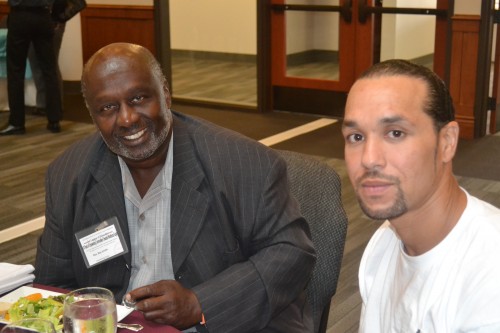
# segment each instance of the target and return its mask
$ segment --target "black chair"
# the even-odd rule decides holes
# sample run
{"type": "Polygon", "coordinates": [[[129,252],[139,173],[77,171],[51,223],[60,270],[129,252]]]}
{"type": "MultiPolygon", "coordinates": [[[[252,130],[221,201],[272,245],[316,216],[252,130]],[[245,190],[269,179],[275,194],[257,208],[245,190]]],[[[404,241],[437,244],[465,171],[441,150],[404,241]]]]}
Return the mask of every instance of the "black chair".
{"type": "Polygon", "coordinates": [[[310,281],[307,287],[307,295],[312,308],[314,324],[316,333],[325,333],[327,325],[331,299],[335,293],[341,266],[347,229],[347,217],[341,201],[341,181],[335,170],[324,163],[308,155],[289,151],[277,150],[285,159],[287,164],[291,190],[298,201],[303,215],[309,223],[313,242],[317,253],[317,261],[310,281]]]}

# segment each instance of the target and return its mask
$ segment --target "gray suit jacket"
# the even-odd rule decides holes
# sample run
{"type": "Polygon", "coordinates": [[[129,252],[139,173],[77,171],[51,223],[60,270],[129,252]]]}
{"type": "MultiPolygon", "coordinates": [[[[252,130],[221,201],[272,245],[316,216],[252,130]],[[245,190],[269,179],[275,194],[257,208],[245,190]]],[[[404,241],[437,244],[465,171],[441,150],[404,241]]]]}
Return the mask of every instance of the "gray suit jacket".
{"type": "MultiPolygon", "coordinates": [[[[171,206],[171,246],[175,279],[196,293],[207,321],[206,327],[212,332],[312,332],[312,323],[304,292],[315,262],[315,256],[307,224],[300,214],[297,202],[290,195],[285,163],[276,152],[241,135],[201,120],[174,112],[174,159],[171,206]]],[[[87,286],[102,286],[111,289],[118,301],[126,291],[130,276],[131,257],[129,253],[87,269],[76,242],[75,233],[116,215],[130,249],[129,233],[118,157],[110,151],[97,132],[72,146],[49,166],[46,179],[46,226],[39,241],[35,267],[36,282],[67,288],[87,286]]]]}

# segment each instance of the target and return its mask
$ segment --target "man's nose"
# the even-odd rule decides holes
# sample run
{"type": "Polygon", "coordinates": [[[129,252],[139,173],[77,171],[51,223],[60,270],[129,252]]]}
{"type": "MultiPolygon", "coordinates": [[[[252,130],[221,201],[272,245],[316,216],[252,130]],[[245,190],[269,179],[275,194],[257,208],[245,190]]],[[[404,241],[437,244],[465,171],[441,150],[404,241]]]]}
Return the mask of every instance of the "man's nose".
{"type": "Polygon", "coordinates": [[[138,116],[137,114],[131,106],[126,103],[121,103],[117,121],[118,125],[122,126],[127,127],[134,123],[137,120],[138,116]]]}
{"type": "Polygon", "coordinates": [[[372,138],[368,138],[365,142],[362,153],[362,163],[365,168],[370,169],[379,168],[385,166],[385,147],[383,142],[379,140],[372,138]]]}

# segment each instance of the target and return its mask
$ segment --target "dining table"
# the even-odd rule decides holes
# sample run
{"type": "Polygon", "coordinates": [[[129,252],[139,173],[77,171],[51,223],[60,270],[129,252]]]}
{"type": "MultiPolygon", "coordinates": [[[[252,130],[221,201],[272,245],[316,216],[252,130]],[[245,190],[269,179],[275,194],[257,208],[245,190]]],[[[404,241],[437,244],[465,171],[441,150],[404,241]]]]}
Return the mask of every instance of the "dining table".
{"type": "MultiPolygon", "coordinates": [[[[121,323],[132,324],[139,324],[143,326],[143,328],[140,333],[178,333],[182,332],[172,326],[159,324],[146,320],[141,312],[134,309],[130,314],[120,321],[121,323]]],[[[56,287],[33,283],[31,287],[46,290],[61,293],[67,293],[68,290],[56,287]]],[[[124,328],[118,328],[117,332],[122,333],[133,332],[129,330],[124,328]]],[[[0,324],[0,329],[2,327],[0,324]]]]}

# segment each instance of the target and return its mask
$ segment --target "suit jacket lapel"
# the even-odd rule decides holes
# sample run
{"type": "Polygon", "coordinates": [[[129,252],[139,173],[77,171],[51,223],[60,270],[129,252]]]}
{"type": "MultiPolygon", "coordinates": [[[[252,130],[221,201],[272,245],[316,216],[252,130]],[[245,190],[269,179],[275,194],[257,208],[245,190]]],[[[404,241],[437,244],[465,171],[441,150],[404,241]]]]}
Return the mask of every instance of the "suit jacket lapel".
{"type": "Polygon", "coordinates": [[[189,130],[185,124],[178,118],[174,114],[174,150],[172,184],[171,221],[171,247],[173,262],[173,269],[176,273],[189,253],[191,248],[199,233],[209,207],[207,196],[200,192],[199,188],[205,176],[195,152],[196,149],[190,136],[189,130]]]}
{"type": "MultiPolygon", "coordinates": [[[[171,246],[174,274],[181,267],[200,231],[209,207],[208,198],[198,190],[205,176],[195,152],[195,147],[191,140],[189,129],[174,113],[174,150],[172,182],[171,215],[171,246]]],[[[98,155],[102,157],[96,160],[90,171],[94,176],[96,183],[88,193],[88,199],[101,221],[112,217],[117,216],[129,249],[131,248],[127,217],[126,213],[120,167],[116,155],[110,152],[102,140],[98,155]]],[[[124,256],[127,263],[131,264],[131,251],[124,256]]]]}
{"type": "Polygon", "coordinates": [[[96,160],[90,171],[95,179],[96,183],[88,193],[87,198],[98,216],[100,222],[115,216],[118,218],[119,224],[127,244],[129,251],[124,257],[127,263],[131,265],[131,248],[127,217],[126,212],[120,167],[116,155],[109,151],[106,145],[102,142],[98,154],[101,158],[96,160]]]}

